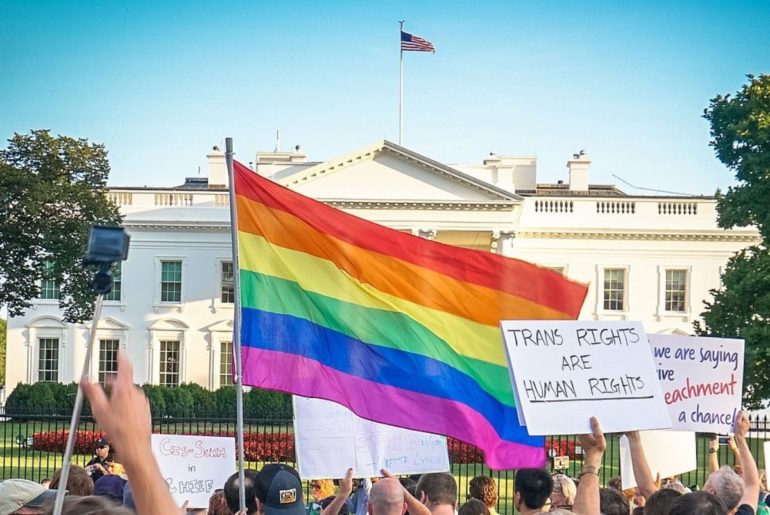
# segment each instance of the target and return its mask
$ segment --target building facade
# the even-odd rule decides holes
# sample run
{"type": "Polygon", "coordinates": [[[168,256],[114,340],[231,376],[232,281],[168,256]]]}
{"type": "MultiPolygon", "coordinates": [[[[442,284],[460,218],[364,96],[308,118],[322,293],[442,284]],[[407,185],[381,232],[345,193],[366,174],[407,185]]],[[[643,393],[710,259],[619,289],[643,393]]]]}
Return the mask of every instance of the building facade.
{"type": "MultiPolygon", "coordinates": [[[[553,185],[537,183],[537,158],[489,155],[480,165],[446,165],[385,140],[325,162],[310,162],[301,151],[257,153],[253,168],[257,172],[301,193],[382,225],[447,244],[502,254],[558,270],[569,278],[589,284],[589,292],[579,318],[599,320],[641,320],[648,332],[690,334],[711,289],[718,288],[725,263],[737,251],[760,240],[754,228],[723,230],[716,226],[716,203],[713,197],[640,196],[625,194],[614,186],[590,184],[590,158],[581,152],[568,160],[565,180],[553,185]]],[[[208,178],[191,178],[178,188],[110,188],[109,197],[119,205],[132,238],[129,253],[117,276],[113,293],[105,300],[91,365],[94,378],[101,380],[115,370],[118,349],[124,350],[135,364],[135,382],[172,385],[191,381],[212,389],[231,383],[230,362],[232,357],[233,275],[229,226],[229,202],[224,154],[216,149],[209,153],[208,178]]],[[[70,382],[79,377],[91,325],[63,323],[58,305],[56,283],[45,283],[40,297],[25,316],[8,319],[7,391],[20,382],[53,381],[70,382]]]]}

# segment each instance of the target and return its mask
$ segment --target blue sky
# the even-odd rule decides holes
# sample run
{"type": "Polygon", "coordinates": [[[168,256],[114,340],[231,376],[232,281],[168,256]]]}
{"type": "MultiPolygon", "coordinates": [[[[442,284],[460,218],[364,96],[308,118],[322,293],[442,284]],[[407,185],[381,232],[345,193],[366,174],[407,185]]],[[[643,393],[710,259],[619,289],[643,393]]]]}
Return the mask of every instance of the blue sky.
{"type": "Polygon", "coordinates": [[[112,185],[171,186],[205,168],[205,151],[232,135],[240,161],[252,161],[256,150],[273,150],[276,129],[280,127],[283,150],[300,143],[311,159],[324,160],[383,138],[398,140],[398,20],[406,19],[406,29],[435,43],[437,54],[405,53],[405,146],[444,162],[479,163],[489,153],[538,156],[540,182],[566,178],[565,162],[571,154],[585,148],[592,159],[591,182],[623,185],[613,174],[637,186],[704,195],[731,184],[732,176],[713,156],[703,110],[714,95],[736,91],[748,74],[770,73],[770,2],[454,1],[210,1],[104,2],[5,0],[0,9],[0,139],[38,127],[103,143],[110,149],[112,185]]]}

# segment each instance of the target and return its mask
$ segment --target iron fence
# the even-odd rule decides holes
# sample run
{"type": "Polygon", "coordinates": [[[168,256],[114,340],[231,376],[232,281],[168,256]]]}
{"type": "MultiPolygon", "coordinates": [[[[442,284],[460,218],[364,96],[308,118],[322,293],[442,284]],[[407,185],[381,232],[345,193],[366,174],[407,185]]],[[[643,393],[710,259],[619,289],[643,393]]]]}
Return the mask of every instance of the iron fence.
{"type": "MultiPolygon", "coordinates": [[[[14,477],[39,481],[52,476],[62,463],[62,451],[69,425],[69,416],[16,415],[12,418],[0,418],[0,480],[14,477]]],[[[248,468],[259,468],[264,462],[277,461],[296,466],[293,447],[293,422],[289,419],[246,420],[244,428],[246,436],[245,448],[248,468]]],[[[468,497],[468,482],[476,475],[489,475],[496,480],[499,492],[498,512],[502,514],[513,513],[514,471],[491,471],[477,460],[467,462],[479,453],[474,449],[459,442],[453,442],[449,449],[452,472],[458,480],[459,502],[464,503],[468,497]]],[[[152,420],[154,433],[229,436],[235,433],[235,419],[195,418],[165,418],[152,420]]],[[[582,451],[576,436],[562,436],[547,437],[548,467],[555,472],[561,472],[576,478],[582,466],[582,451]]],[[[698,468],[678,477],[685,486],[702,486],[708,474],[708,457],[709,435],[699,434],[695,436],[698,468]]],[[[620,475],[619,458],[620,445],[618,435],[607,435],[608,445],[600,475],[602,485],[620,475]]],[[[770,430],[767,417],[753,419],[748,442],[760,469],[764,467],[763,443],[770,430]]],[[[84,416],[78,430],[83,434],[78,438],[85,441],[73,458],[74,463],[83,466],[93,456],[87,451],[100,432],[92,418],[84,416]]],[[[720,465],[735,465],[735,456],[728,446],[722,444],[717,454],[720,465]]],[[[115,449],[119,459],[120,449],[115,449]]]]}

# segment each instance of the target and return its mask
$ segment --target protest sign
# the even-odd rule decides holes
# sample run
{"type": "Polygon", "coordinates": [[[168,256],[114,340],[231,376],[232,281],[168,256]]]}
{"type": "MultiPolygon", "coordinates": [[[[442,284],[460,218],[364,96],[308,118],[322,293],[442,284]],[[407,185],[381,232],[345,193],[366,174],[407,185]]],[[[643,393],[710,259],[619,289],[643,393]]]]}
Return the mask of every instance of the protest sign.
{"type": "MultiPolygon", "coordinates": [[[[696,441],[694,432],[674,431],[641,431],[640,436],[646,459],[653,479],[658,477],[667,478],[697,469],[696,441]]],[[[633,472],[633,464],[628,439],[623,435],[620,439],[620,457],[621,479],[623,489],[632,488],[637,485],[633,472]]]]}
{"type": "Polygon", "coordinates": [[[349,467],[354,467],[354,477],[371,477],[380,476],[380,469],[385,468],[396,475],[432,472],[444,472],[449,470],[446,437],[381,424],[360,418],[343,406],[329,401],[294,396],[294,409],[295,445],[300,476],[305,479],[342,478],[349,467]]]}
{"type": "Polygon", "coordinates": [[[228,477],[234,472],[236,463],[235,448],[235,440],[231,437],[217,437],[153,434],[151,442],[153,454],[158,462],[162,474],[176,503],[180,505],[189,500],[189,508],[206,508],[210,497],[216,489],[222,488],[228,477]]]}
{"type": "Polygon", "coordinates": [[[596,321],[502,321],[501,325],[517,402],[530,435],[542,435],[581,433],[590,432],[589,417],[597,416],[605,432],[618,432],[627,430],[667,428],[671,426],[644,329],[640,322],[596,321]]]}
{"type": "Polygon", "coordinates": [[[740,409],[742,397],[744,344],[743,340],[731,339],[650,334],[649,340],[659,380],[670,415],[673,429],[703,432],[732,433],[736,414],[740,409]]]}

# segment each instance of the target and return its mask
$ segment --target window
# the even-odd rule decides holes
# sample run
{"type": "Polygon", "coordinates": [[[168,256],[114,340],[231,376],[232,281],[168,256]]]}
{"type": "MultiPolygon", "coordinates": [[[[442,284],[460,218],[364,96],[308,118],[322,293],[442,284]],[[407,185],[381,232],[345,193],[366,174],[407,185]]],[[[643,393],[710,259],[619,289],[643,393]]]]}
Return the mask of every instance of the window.
{"type": "Polygon", "coordinates": [[[115,339],[100,339],[98,371],[98,380],[100,384],[105,384],[108,378],[114,377],[117,372],[117,358],[119,347],[119,340],[115,339]]]}
{"type": "Polygon", "coordinates": [[[43,275],[41,285],[40,298],[47,300],[58,300],[60,295],[59,286],[54,277],[53,278],[54,270],[54,265],[53,261],[47,260],[44,262],[43,275]]]}
{"type": "Polygon", "coordinates": [[[623,311],[625,306],[625,269],[604,269],[603,309],[609,311],[623,311]]]}
{"type": "Polygon", "coordinates": [[[665,310],[672,312],[686,312],[687,283],[687,270],[666,270],[665,287],[665,310]]]}
{"type": "Polygon", "coordinates": [[[122,275],[122,262],[117,262],[113,267],[112,288],[111,292],[105,295],[104,298],[105,301],[121,301],[122,275]]]}
{"type": "Polygon", "coordinates": [[[226,386],[233,385],[232,370],[233,348],[232,342],[228,341],[222,341],[220,344],[220,367],[219,382],[220,386],[226,386]]]}
{"type": "Polygon", "coordinates": [[[58,382],[59,354],[59,338],[41,338],[38,340],[39,346],[38,375],[38,381],[43,382],[58,382]]]}
{"type": "Polygon", "coordinates": [[[159,385],[164,386],[178,386],[180,383],[180,341],[167,341],[160,341],[159,385]]]}
{"type": "Polygon", "coordinates": [[[182,280],[182,261],[161,261],[161,302],[170,302],[177,303],[181,302],[182,280]]]}
{"type": "Polygon", "coordinates": [[[220,286],[220,299],[222,303],[234,303],[235,298],[234,295],[234,287],[233,264],[231,261],[221,261],[220,286]]]}

